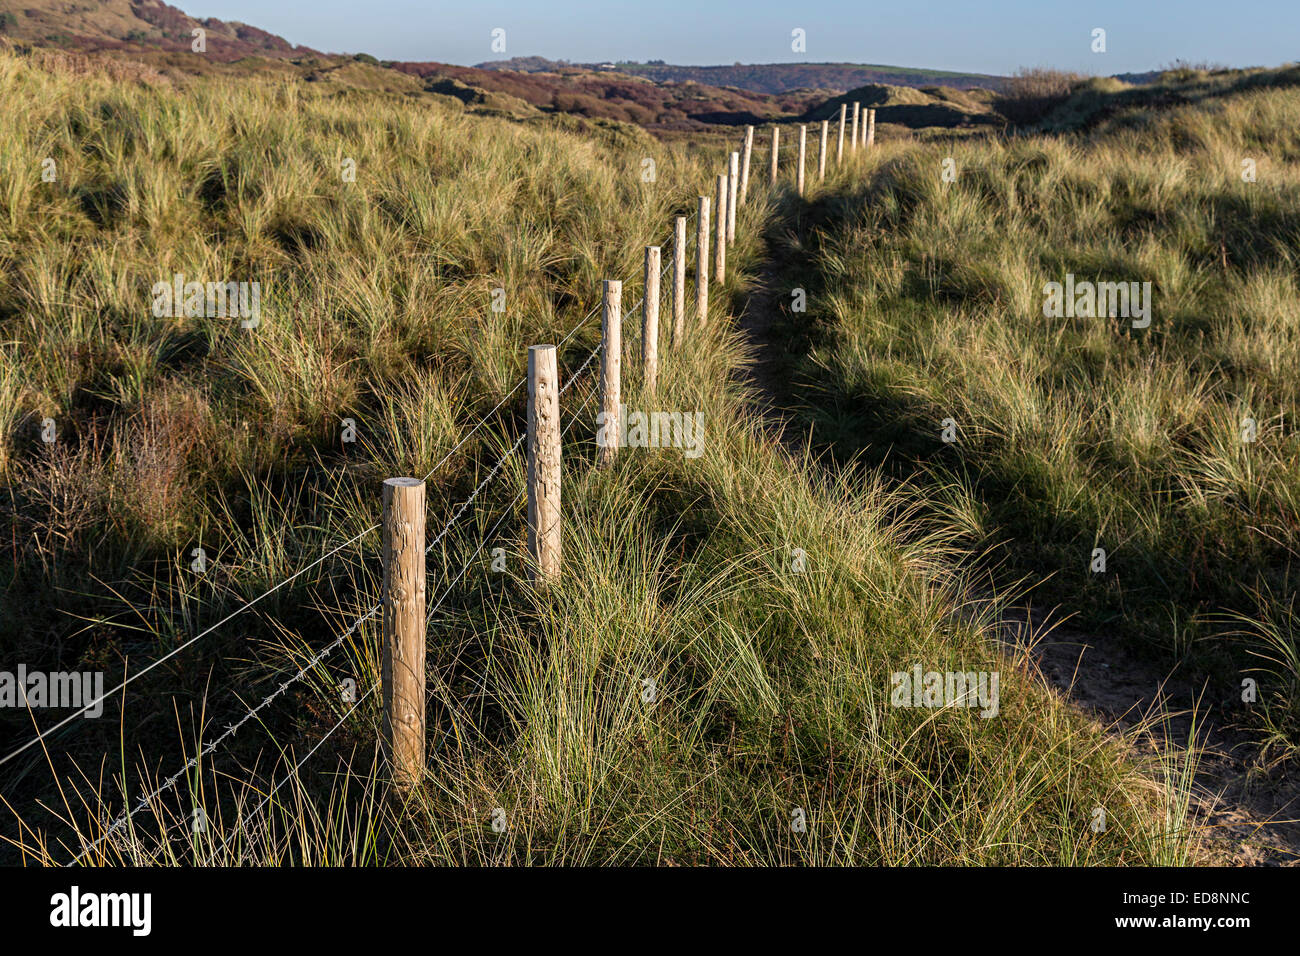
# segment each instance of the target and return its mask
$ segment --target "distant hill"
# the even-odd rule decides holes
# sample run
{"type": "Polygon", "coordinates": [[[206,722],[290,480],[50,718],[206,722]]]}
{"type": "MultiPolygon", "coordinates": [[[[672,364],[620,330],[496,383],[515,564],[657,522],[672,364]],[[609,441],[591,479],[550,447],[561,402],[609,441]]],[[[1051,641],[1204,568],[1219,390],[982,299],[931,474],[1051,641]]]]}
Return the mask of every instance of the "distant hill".
{"type": "Polygon", "coordinates": [[[39,49],[50,47],[135,63],[169,80],[215,73],[293,77],[340,91],[359,88],[458,101],[468,110],[529,119],[566,114],[580,123],[629,122],[659,135],[694,134],[749,123],[815,121],[836,116],[841,102],[859,102],[877,109],[877,123],[912,129],[1004,125],[994,100],[1006,77],[875,65],[785,63],[695,67],[661,63],[570,63],[532,55],[467,67],[434,62],[383,62],[365,54],[323,53],[245,24],[191,16],[159,0],[0,0],[0,41],[39,49]],[[206,52],[192,53],[194,29],[205,30],[206,52]]]}
{"type": "Polygon", "coordinates": [[[159,0],[85,0],[79,3],[62,0],[0,0],[0,35],[15,42],[86,51],[118,50],[131,51],[158,50],[190,53],[194,29],[204,29],[207,57],[227,62],[250,56],[282,58],[316,52],[305,47],[295,46],[279,36],[242,23],[221,21],[215,18],[196,19],[159,0]]]}
{"type": "Polygon", "coordinates": [[[1163,70],[1154,70],[1136,73],[1131,73],[1115,74],[1114,78],[1119,80],[1124,83],[1131,85],[1141,85],[1154,82],[1160,78],[1162,74],[1163,70]]]}
{"type": "Polygon", "coordinates": [[[780,63],[721,66],[687,66],[657,63],[574,64],[532,56],[476,64],[479,69],[498,71],[509,70],[524,72],[561,72],[572,69],[612,71],[645,78],[658,82],[691,82],[718,87],[730,87],[773,95],[804,89],[819,89],[840,92],[873,84],[918,87],[940,85],[957,89],[1000,89],[1006,78],[1000,76],[889,66],[834,63],[780,63]]]}
{"type": "Polygon", "coordinates": [[[943,86],[912,87],[871,84],[825,100],[799,118],[813,123],[824,119],[837,120],[841,103],[851,108],[855,101],[863,107],[875,109],[877,124],[894,124],[914,129],[929,127],[947,128],[985,125],[1002,126],[1006,121],[994,111],[997,94],[993,91],[980,88],[961,90],[943,86]]]}
{"type": "Polygon", "coordinates": [[[493,61],[477,64],[476,68],[496,71],[539,72],[558,72],[575,66],[568,60],[552,60],[539,56],[528,56],[526,57],[516,57],[506,60],[493,61]]]}
{"type": "Polygon", "coordinates": [[[444,63],[389,63],[392,69],[434,82],[449,79],[473,88],[514,97],[543,110],[571,113],[590,118],[618,119],[654,129],[686,131],[721,124],[757,123],[798,116],[825,100],[832,90],[803,90],[771,95],[735,88],[722,88],[692,82],[664,83],[615,71],[563,65],[556,71],[532,72],[453,66],[444,63]]]}
{"type": "Polygon", "coordinates": [[[696,132],[720,124],[758,122],[801,115],[831,92],[810,90],[776,95],[690,83],[663,84],[624,72],[561,64],[535,57],[512,61],[521,70],[489,70],[431,62],[383,62],[362,54],[354,56],[324,53],[244,24],[194,18],[159,0],[0,0],[0,39],[20,44],[126,57],[166,75],[207,74],[223,69],[243,74],[288,72],[311,82],[389,88],[396,92],[426,92],[455,98],[470,108],[522,115],[527,112],[568,113],[585,119],[629,122],[658,131],[696,132]],[[193,29],[206,30],[206,53],[192,53],[193,29]]]}

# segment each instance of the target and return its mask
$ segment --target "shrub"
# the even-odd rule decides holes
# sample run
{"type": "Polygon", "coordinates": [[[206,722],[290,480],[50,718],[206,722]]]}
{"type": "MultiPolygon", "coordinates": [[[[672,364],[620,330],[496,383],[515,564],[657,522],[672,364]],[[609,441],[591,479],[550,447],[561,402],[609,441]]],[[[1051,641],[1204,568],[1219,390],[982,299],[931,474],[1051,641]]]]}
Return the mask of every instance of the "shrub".
{"type": "Polygon", "coordinates": [[[1085,80],[1084,75],[1043,68],[1020,68],[1008,80],[996,101],[996,109],[1012,123],[1024,125],[1039,121],[1052,109],[1065,101],[1077,84],[1085,80]]]}

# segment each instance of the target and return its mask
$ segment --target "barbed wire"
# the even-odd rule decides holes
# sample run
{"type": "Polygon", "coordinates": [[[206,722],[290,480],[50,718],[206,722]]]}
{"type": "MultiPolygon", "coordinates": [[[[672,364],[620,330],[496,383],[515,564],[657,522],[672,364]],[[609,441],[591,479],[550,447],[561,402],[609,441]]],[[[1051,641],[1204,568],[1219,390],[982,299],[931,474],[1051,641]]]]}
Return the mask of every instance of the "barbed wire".
{"type": "Polygon", "coordinates": [[[149,793],[142,796],[133,808],[123,810],[102,835],[74,858],[72,864],[79,862],[86,854],[96,849],[153,800],[173,787],[180,778],[197,766],[202,757],[212,754],[225,741],[234,736],[245,723],[283,694],[309,671],[352,635],[361,625],[379,612],[381,605],[377,604],[356,620],[332,642],[322,649],[291,677],[284,681],[270,694],[233,724],[228,724],[222,734],[202,746],[186,763],[182,768],[149,793]]]}
{"type": "MultiPolygon", "coordinates": [[[[279,791],[287,782],[301,772],[302,768],[329,738],[340,728],[375,690],[378,685],[372,685],[288,772],[270,790],[249,816],[256,819],[279,791]]],[[[474,551],[462,566],[456,577],[444,588],[438,600],[426,615],[426,628],[451,591],[466,575],[469,568],[504,521],[522,501],[526,493],[526,489],[519,492],[493,525],[482,537],[474,551]]],[[[598,346],[590,354],[585,362],[569,376],[568,381],[561,387],[560,394],[568,389],[601,351],[598,346]]],[[[597,391],[593,387],[578,412],[571,415],[568,425],[562,430],[561,439],[565,436],[588,406],[597,391]]],[[[218,852],[224,852],[234,835],[233,831],[223,842],[218,852]]],[[[520,445],[516,443],[497,464],[502,464],[520,445]]],[[[426,706],[432,699],[435,691],[430,691],[426,696],[426,706]]],[[[492,478],[499,468],[493,470],[492,478]]],[[[481,483],[475,494],[483,487],[481,483]]]]}
{"type": "Polygon", "coordinates": [[[357,542],[367,534],[379,528],[379,524],[374,524],[347,541],[339,545],[244,605],[136,673],[126,678],[115,687],[38,735],[0,760],[2,765],[35,744],[43,740],[77,717],[106,700],[146,674],[172,658],[286,585],[316,567],[335,554],[357,542]]]}
{"type": "MultiPolygon", "coordinates": [[[[339,544],[307,565],[280,581],[240,607],[135,673],[125,678],[117,685],[51,726],[0,759],[0,767],[55,733],[83,714],[106,701],[133,683],[289,584],[379,528],[380,524],[374,523],[349,539],[339,544]]],[[[461,438],[425,476],[425,482],[440,468],[498,411],[511,399],[526,382],[526,375],[483,417],[461,438]]],[[[562,348],[602,308],[599,303],[560,340],[556,349],[562,348]]],[[[640,304],[629,310],[629,316],[640,304]]],[[[667,274],[667,265],[660,275],[667,274]]]]}
{"type": "MultiPolygon", "coordinates": [[[[202,746],[181,769],[138,800],[134,807],[124,809],[99,838],[80,852],[68,865],[74,865],[109,839],[139,812],[164,793],[173,788],[181,777],[197,767],[201,759],[214,753],[221,744],[235,735],[249,720],[283,694],[336,649],[364,623],[378,613],[383,604],[376,604],[295,673],[233,724],[228,724],[222,734],[202,746]]],[[[379,527],[376,523],[337,547],[219,622],[128,679],[100,699],[106,698],[194,643],[251,606],[379,527]]],[[[478,484],[426,548],[426,555],[443,540],[457,522],[474,503],[482,491],[500,472],[508,460],[526,440],[526,431],[497,461],[486,477],[478,484]]],[[[464,576],[486,542],[510,512],[508,508],[497,520],[453,581],[443,591],[438,601],[428,614],[430,620],[450,591],[464,576]]],[[[425,480],[444,463],[498,410],[510,399],[526,381],[526,376],[445,455],[441,462],[430,471],[425,480]]],[[[373,690],[373,685],[294,767],[295,774],[334,731],[338,729],[373,690]]],[[[558,394],[563,395],[601,352],[602,346],[598,344],[562,386],[558,394]]],[[[2,760],[2,764],[79,715],[74,714],[2,760]]],[[[557,345],[558,350],[602,308],[598,304],[557,345]]],[[[644,306],[644,296],[621,317],[625,321],[644,306]]],[[[277,784],[259,807],[258,812],[285,781],[287,777],[277,784]]],[[[672,259],[659,271],[661,280],[672,267],[672,259]]],[[[562,432],[562,438],[577,419],[576,413],[562,432]]],[[[586,405],[595,393],[594,388],[580,411],[585,411],[586,405]]],[[[516,506],[522,494],[515,499],[516,506]]]]}
{"type": "MultiPolygon", "coordinates": [[[[250,816],[256,818],[284,784],[297,775],[305,764],[336,731],[345,724],[367,698],[373,694],[379,685],[376,683],[360,696],[344,714],[316,743],[305,755],[296,762],[292,770],[277,782],[250,816]]],[[[223,853],[237,831],[233,829],[218,849],[218,853],[223,853]]],[[[238,824],[238,816],[235,822],[238,824]]]]}

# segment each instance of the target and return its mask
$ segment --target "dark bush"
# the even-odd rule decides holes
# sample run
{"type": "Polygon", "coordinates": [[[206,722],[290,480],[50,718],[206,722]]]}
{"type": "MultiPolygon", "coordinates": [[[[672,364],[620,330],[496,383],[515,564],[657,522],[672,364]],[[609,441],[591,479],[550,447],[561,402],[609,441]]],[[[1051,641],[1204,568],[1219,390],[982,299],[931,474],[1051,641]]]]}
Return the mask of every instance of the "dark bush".
{"type": "Polygon", "coordinates": [[[1011,122],[1018,125],[1026,125],[1039,121],[1051,110],[1065,101],[1076,85],[1087,78],[1079,74],[1043,68],[1020,68],[1006,82],[995,102],[996,109],[1011,122]]]}

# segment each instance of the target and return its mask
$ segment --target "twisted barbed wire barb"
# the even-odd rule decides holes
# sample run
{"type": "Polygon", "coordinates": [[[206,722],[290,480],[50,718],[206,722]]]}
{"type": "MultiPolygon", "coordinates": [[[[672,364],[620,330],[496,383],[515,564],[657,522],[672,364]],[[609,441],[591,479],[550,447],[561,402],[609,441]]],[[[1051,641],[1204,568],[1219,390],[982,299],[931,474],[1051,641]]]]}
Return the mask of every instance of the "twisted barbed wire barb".
{"type": "Polygon", "coordinates": [[[153,800],[173,787],[181,777],[197,766],[201,757],[214,753],[218,746],[231,737],[249,720],[284,693],[355,632],[361,624],[373,617],[379,612],[381,605],[377,604],[365,614],[357,619],[338,637],[315,655],[295,674],[233,724],[228,724],[225,732],[205,745],[178,771],[153,790],[141,796],[133,808],[123,810],[105,832],[97,840],[85,847],[68,865],[79,863],[82,858],[100,846],[153,800]]]}
{"type": "Polygon", "coordinates": [[[365,535],[379,528],[379,524],[375,524],[339,545],[217,622],[142,669],[125,678],[118,685],[44,731],[0,760],[0,765],[4,764],[37,743],[42,741],[77,717],[106,700],[157,667],[179,654],[235,617],[251,608],[264,599],[342,550],[361,540],[365,535]]]}

